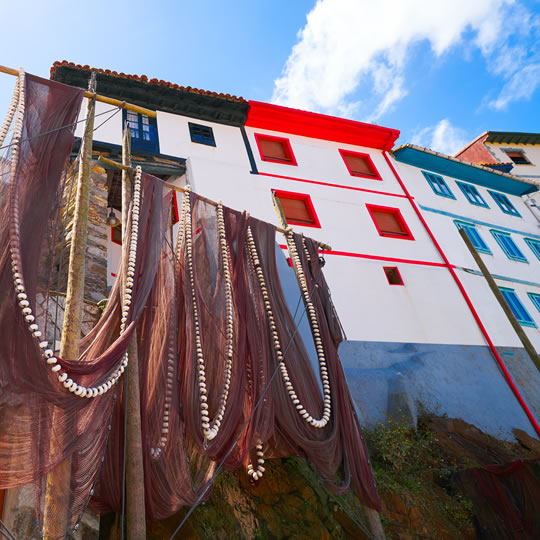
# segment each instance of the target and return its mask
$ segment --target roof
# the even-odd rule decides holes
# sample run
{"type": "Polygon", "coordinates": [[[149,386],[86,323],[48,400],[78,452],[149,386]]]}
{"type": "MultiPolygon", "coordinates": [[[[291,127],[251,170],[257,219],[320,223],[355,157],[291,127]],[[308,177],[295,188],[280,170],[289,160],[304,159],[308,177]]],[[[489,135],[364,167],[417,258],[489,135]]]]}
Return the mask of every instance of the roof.
{"type": "Polygon", "coordinates": [[[321,114],[255,101],[249,101],[249,109],[246,126],[332,141],[384,150],[390,150],[399,136],[399,130],[384,127],[321,114]]]}
{"type": "Polygon", "coordinates": [[[523,144],[529,144],[536,145],[540,144],[540,133],[509,132],[489,131],[487,133],[486,143],[500,143],[523,144]]]}
{"type": "Polygon", "coordinates": [[[532,179],[528,178],[517,177],[485,166],[472,163],[422,147],[410,144],[405,144],[392,151],[396,160],[405,163],[481,186],[510,194],[519,196],[538,191],[540,184],[532,179]]]}
{"type": "Polygon", "coordinates": [[[150,79],[145,75],[130,75],[73,63],[64,60],[54,62],[51,71],[51,79],[56,81],[86,89],[90,75],[94,70],[97,74],[97,90],[99,94],[111,97],[150,109],[179,114],[199,119],[236,126],[244,125],[247,116],[248,104],[245,99],[230,94],[218,93],[199,89],[188,86],[183,86],[155,78],[150,79]]]}

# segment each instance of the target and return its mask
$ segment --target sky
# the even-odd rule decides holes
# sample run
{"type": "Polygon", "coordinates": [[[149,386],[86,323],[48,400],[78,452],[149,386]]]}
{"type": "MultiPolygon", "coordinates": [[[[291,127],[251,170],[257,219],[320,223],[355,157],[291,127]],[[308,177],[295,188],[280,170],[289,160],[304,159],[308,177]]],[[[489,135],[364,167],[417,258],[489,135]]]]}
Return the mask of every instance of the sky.
{"type": "MultiPolygon", "coordinates": [[[[60,60],[137,75],[143,74],[186,86],[190,86],[391,127],[402,131],[397,144],[416,143],[451,155],[486,130],[540,132],[540,0],[230,0],[226,2],[214,0],[95,1],[88,3],[59,0],[39,1],[2,1],[3,24],[0,64],[14,68],[23,67],[28,72],[48,78],[52,62],[60,60]]],[[[0,73],[0,115],[6,114],[15,78],[0,73]]]]}

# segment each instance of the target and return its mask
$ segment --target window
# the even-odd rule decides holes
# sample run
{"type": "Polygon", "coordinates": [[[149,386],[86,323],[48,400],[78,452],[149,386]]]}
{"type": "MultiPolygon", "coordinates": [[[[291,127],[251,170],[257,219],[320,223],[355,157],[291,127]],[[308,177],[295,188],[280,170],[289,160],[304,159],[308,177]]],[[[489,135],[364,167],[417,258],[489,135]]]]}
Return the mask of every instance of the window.
{"type": "Polygon", "coordinates": [[[397,267],[383,267],[383,269],[387,278],[389,284],[392,285],[404,285],[403,279],[402,278],[397,267]]]}
{"type": "Polygon", "coordinates": [[[267,161],[292,165],[297,165],[290,143],[288,139],[266,135],[259,134],[255,134],[255,137],[261,158],[263,161],[267,161]]]}
{"type": "Polygon", "coordinates": [[[122,245],[122,225],[120,224],[113,227],[111,227],[111,241],[119,245],[122,245]]]}
{"type": "Polygon", "coordinates": [[[486,202],[480,194],[477,189],[474,185],[464,183],[455,181],[456,183],[464,194],[467,199],[471,204],[484,207],[489,208],[488,204],[486,202]]]}
{"type": "Polygon", "coordinates": [[[499,287],[501,292],[512,312],[520,324],[524,326],[535,327],[537,326],[532,318],[523,305],[515,292],[515,290],[503,287],[499,287]]]}
{"type": "Polygon", "coordinates": [[[127,122],[130,129],[131,141],[132,150],[146,151],[159,153],[159,148],[157,130],[157,123],[156,119],[143,114],[137,113],[130,111],[124,110],[124,121],[127,122]]]}
{"type": "Polygon", "coordinates": [[[192,142],[206,145],[215,147],[216,145],[215,141],[212,127],[188,122],[189,129],[191,140],[192,142]]]}
{"type": "Polygon", "coordinates": [[[309,195],[305,194],[273,190],[274,195],[282,210],[288,225],[297,225],[320,228],[321,226],[309,195]]]}
{"type": "Polygon", "coordinates": [[[538,259],[540,259],[540,241],[538,240],[533,239],[529,238],[525,238],[524,240],[538,259]]]}
{"type": "Polygon", "coordinates": [[[455,197],[448,186],[445,181],[441,176],[423,171],[422,172],[430,185],[432,189],[437,195],[453,199],[455,199],[455,197]]]}
{"type": "Polygon", "coordinates": [[[532,302],[538,311],[540,311],[540,294],[534,293],[528,292],[530,293],[527,293],[532,302]]]}
{"type": "Polygon", "coordinates": [[[512,204],[506,195],[488,190],[488,191],[492,197],[504,213],[516,216],[521,217],[519,213],[516,209],[512,204]]]}
{"type": "Polygon", "coordinates": [[[366,206],[380,235],[385,237],[402,238],[402,239],[415,240],[411,232],[401,214],[400,209],[379,206],[368,204],[366,206]]]}
{"type": "Polygon", "coordinates": [[[349,151],[340,149],[339,151],[350,174],[354,176],[378,180],[382,180],[369,155],[367,154],[349,151]]]}
{"type": "Polygon", "coordinates": [[[491,250],[488,247],[476,229],[475,225],[470,223],[455,220],[454,222],[458,230],[464,229],[471,242],[476,250],[481,253],[492,254],[491,250]]]}
{"type": "Polygon", "coordinates": [[[520,250],[512,239],[509,233],[491,229],[490,231],[493,236],[497,241],[509,259],[510,259],[522,262],[528,262],[526,258],[520,250]]]}
{"type": "Polygon", "coordinates": [[[506,155],[511,159],[514,164],[521,165],[530,165],[531,163],[527,158],[522,150],[505,150],[506,155]]]}

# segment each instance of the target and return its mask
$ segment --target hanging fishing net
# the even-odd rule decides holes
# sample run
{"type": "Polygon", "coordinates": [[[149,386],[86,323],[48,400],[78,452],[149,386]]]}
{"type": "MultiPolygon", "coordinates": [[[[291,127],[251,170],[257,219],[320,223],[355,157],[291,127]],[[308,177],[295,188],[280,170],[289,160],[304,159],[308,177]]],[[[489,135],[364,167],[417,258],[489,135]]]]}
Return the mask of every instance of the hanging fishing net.
{"type": "MultiPolygon", "coordinates": [[[[149,519],[166,518],[182,507],[208,498],[219,466],[245,469],[254,481],[264,481],[265,459],[295,455],[307,457],[330,487],[340,492],[353,486],[363,504],[379,510],[380,505],[369,464],[367,450],[337,352],[343,335],[322,271],[317,242],[289,231],[285,236],[302,297],[301,311],[309,322],[317,356],[318,372],[314,369],[284,295],[277,270],[275,227],[188,191],[182,198],[177,234],[172,234],[171,193],[158,178],[137,171],[132,173],[133,195],[122,243],[122,260],[104,312],[95,327],[81,342],[79,358],[60,358],[46,339],[45,314],[37,313],[36,294],[51,289],[57,264],[63,194],[68,180],[77,172],[68,160],[73,144],[73,129],[83,97],[82,90],[21,74],[10,111],[14,112],[13,144],[0,164],[0,291],[0,489],[35,483],[37,519],[56,522],[59,536],[75,528],[88,503],[96,511],[122,511],[124,463],[125,377],[128,343],[136,338],[139,369],[146,514],[149,519]]],[[[7,134],[11,122],[9,116],[0,134],[7,134]]]]}

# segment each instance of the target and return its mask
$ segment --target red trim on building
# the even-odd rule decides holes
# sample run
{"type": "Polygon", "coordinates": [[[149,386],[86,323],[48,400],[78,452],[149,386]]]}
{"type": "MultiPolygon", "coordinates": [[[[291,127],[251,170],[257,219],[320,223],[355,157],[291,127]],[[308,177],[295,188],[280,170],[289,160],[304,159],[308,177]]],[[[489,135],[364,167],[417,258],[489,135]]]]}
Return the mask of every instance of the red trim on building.
{"type": "Polygon", "coordinates": [[[375,225],[380,236],[408,240],[415,240],[410,229],[398,208],[382,206],[370,204],[366,204],[366,207],[375,225]],[[381,231],[379,224],[373,214],[374,211],[393,215],[399,223],[400,227],[405,234],[396,234],[389,232],[381,231]]]}
{"type": "Polygon", "coordinates": [[[404,282],[402,277],[397,267],[393,267],[383,266],[383,270],[388,281],[389,285],[396,286],[404,286],[404,282]],[[394,283],[391,282],[391,273],[393,273],[397,274],[398,282],[394,283]]]}
{"type": "Polygon", "coordinates": [[[309,215],[313,222],[314,223],[308,223],[287,219],[287,225],[295,225],[304,227],[321,228],[320,222],[312,202],[309,194],[277,190],[272,189],[272,191],[276,197],[281,198],[288,199],[301,200],[304,202],[309,215]]]}
{"type": "MultiPolygon", "coordinates": [[[[378,261],[382,261],[415,265],[437,267],[446,268],[446,263],[428,261],[404,259],[359,253],[342,251],[326,250],[321,250],[319,251],[325,255],[331,255],[365,259],[378,261]]],[[[283,244],[279,244],[282,249],[287,250],[287,246],[283,244]]]]}
{"type": "Polygon", "coordinates": [[[383,181],[369,154],[350,151],[349,150],[339,149],[339,152],[346,166],[348,171],[351,176],[359,177],[374,180],[383,181]],[[351,170],[349,164],[346,159],[346,156],[351,156],[358,157],[364,159],[372,173],[371,175],[358,173],[351,170]]]}
{"type": "Polygon", "coordinates": [[[261,160],[264,161],[282,164],[297,166],[297,162],[289,140],[288,138],[280,137],[257,133],[253,133],[255,138],[261,160]],[[262,140],[275,141],[283,144],[284,151],[287,157],[287,160],[276,159],[264,156],[261,146],[260,141],[262,140]]]}
{"type": "Polygon", "coordinates": [[[281,175],[259,172],[258,175],[261,176],[265,176],[273,178],[277,178],[294,181],[325,186],[357,191],[376,194],[385,195],[402,198],[407,198],[407,196],[403,194],[398,194],[362,188],[351,186],[336,184],[305,179],[281,175]]]}
{"type": "Polygon", "coordinates": [[[172,195],[172,223],[173,225],[179,222],[179,215],[176,191],[173,190],[172,195]]]}
{"type": "Polygon", "coordinates": [[[463,297],[500,368],[506,380],[535,430],[540,436],[540,426],[525,402],[522,397],[497,350],[479,316],[473,304],[455,270],[455,266],[451,265],[445,254],[428,225],[419,209],[410,195],[405,185],[387,155],[383,154],[395,177],[400,184],[403,190],[407,195],[414,210],[432,241],[437,250],[444,261],[463,297]]]}
{"type": "Polygon", "coordinates": [[[280,106],[256,101],[249,101],[249,108],[247,120],[245,126],[249,127],[269,130],[336,142],[385,150],[390,150],[399,136],[399,131],[397,130],[360,122],[280,106]]]}

